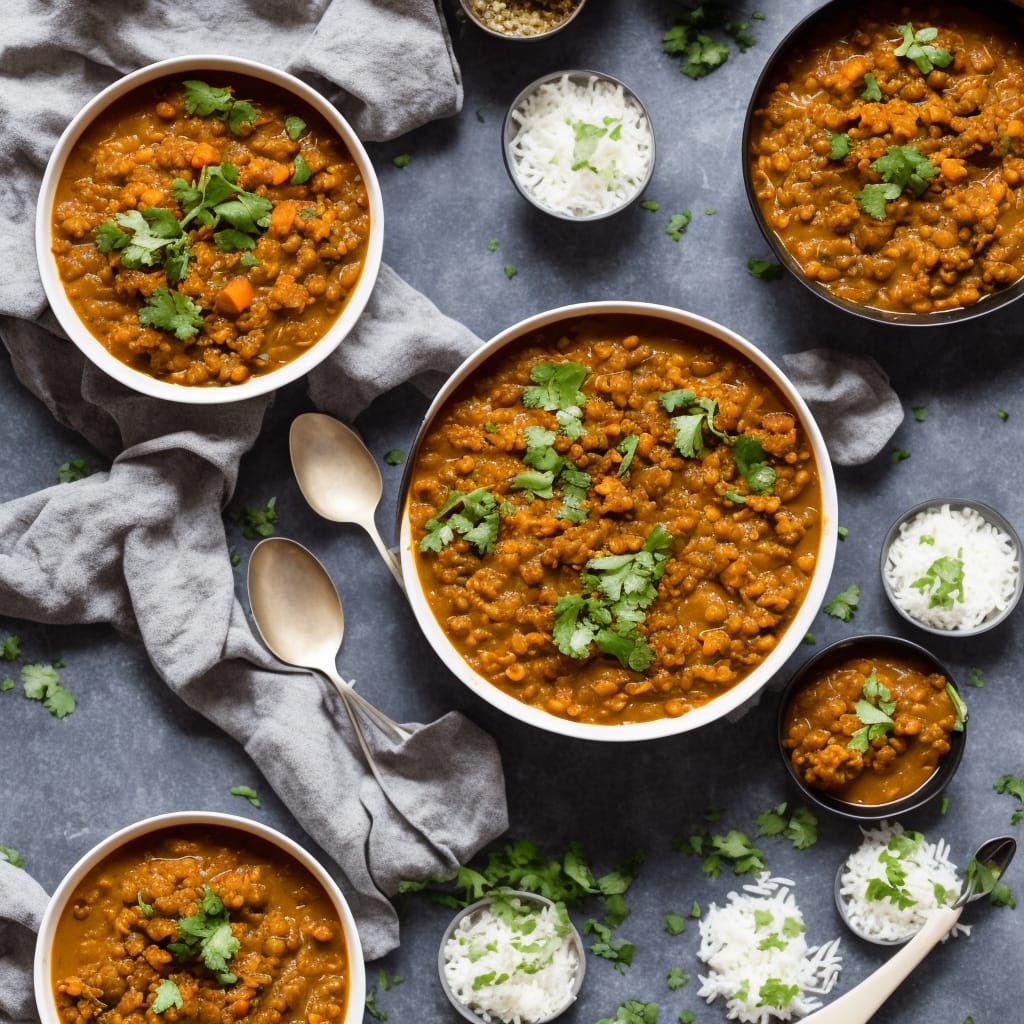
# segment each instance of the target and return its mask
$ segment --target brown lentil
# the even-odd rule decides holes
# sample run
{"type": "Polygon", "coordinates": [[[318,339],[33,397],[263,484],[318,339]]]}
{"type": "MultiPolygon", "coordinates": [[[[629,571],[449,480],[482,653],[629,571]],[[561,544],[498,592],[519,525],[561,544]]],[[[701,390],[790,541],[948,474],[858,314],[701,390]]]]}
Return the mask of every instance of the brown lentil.
{"type": "Polygon", "coordinates": [[[537,36],[553,30],[565,22],[584,0],[467,0],[468,12],[485,27],[491,31],[510,36],[537,36]]]}

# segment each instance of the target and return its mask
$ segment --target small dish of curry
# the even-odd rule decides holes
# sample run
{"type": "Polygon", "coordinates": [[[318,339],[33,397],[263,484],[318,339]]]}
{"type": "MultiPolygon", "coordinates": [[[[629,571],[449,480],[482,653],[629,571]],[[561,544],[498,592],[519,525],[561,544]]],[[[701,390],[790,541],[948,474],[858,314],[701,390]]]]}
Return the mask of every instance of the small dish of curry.
{"type": "Polygon", "coordinates": [[[149,1020],[235,1021],[239,1024],[302,1024],[314,1020],[351,1024],[362,1020],[365,984],[361,950],[352,915],[336,884],[317,862],[289,839],[266,826],[227,814],[193,812],[162,815],[134,824],[107,838],[80,860],[57,889],[40,924],[33,977],[41,1024],[141,1024],[149,1020]]]}
{"type": "Polygon", "coordinates": [[[879,321],[906,324],[946,323],[992,310],[1024,294],[1024,13],[1008,4],[988,5],[948,0],[894,4],[884,0],[831,0],[802,21],[777,48],[756,85],[744,127],[744,176],[752,211],[779,259],[811,290],[839,307],[879,321]]]}
{"type": "Polygon", "coordinates": [[[406,469],[401,530],[403,569],[419,624],[447,665],[476,693],[522,720],[564,734],[604,740],[651,738],[697,728],[754,696],[798,644],[820,602],[836,550],[835,486],[823,441],[807,408],[783,375],[753,346],[710,321],[667,307],[611,302],[564,307],[516,325],[487,344],[454,373],[429,410],[406,469]]]}
{"type": "Polygon", "coordinates": [[[903,638],[867,635],[833,643],[798,670],[781,695],[778,720],[779,745],[788,771],[806,797],[826,808],[853,818],[879,819],[905,813],[931,800],[943,790],[955,772],[963,753],[967,712],[950,674],[926,649],[903,638]]]}
{"type": "Polygon", "coordinates": [[[366,153],[347,123],[314,89],[284,73],[240,58],[174,58],[131,73],[100,94],[70,124],[53,152],[41,189],[36,231],[40,269],[49,302],[68,335],[97,366],[136,390],[185,403],[235,401],[279,387],[312,368],[340,343],[364,307],[379,267],[382,232],[379,189],[366,153]]]}

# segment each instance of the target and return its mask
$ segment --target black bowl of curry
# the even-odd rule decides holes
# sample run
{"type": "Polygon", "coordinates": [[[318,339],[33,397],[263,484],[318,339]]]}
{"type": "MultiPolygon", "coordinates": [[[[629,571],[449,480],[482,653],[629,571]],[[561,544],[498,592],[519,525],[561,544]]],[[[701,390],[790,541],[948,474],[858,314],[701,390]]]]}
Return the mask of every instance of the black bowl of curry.
{"type": "Polygon", "coordinates": [[[314,1020],[353,1024],[364,1019],[365,973],[359,940],[348,904],[330,875],[296,843],[268,826],[232,815],[208,812],[177,812],[142,820],[104,839],[76,864],[55,891],[41,922],[34,963],[35,996],[41,1024],[88,1024],[109,1019],[138,1024],[174,1010],[166,1019],[195,1021],[230,1020],[245,1024],[302,1024],[314,1020]]]}
{"type": "Polygon", "coordinates": [[[841,816],[863,820],[879,820],[904,815],[938,797],[956,773],[965,747],[967,710],[950,673],[926,648],[902,638],[880,635],[865,635],[838,642],[822,650],[795,673],[780,697],[778,717],[778,745],[790,776],[806,799],[841,816]]]}
{"type": "Polygon", "coordinates": [[[37,260],[47,297],[66,334],[99,369],[139,392],[181,403],[220,403],[241,400],[276,389],[307,373],[340,344],[362,312],[376,279],[381,257],[383,224],[379,185],[364,147],[341,115],[315,90],[284,72],[242,58],[187,56],[159,62],[126,75],[95,97],[69,124],[50,157],[41,188],[36,225],[37,260]]]}
{"type": "Polygon", "coordinates": [[[779,44],[758,80],[747,113],[742,140],[745,185],[754,216],[780,261],[811,291],[838,307],[878,322],[913,325],[947,324],[998,309],[1024,294],[1024,11],[1005,0],[982,5],[954,0],[923,0],[894,4],[885,0],[831,0],[807,17],[779,44]]]}
{"type": "Polygon", "coordinates": [[[755,696],[795,649],[820,604],[832,569],[837,533],[835,484],[823,439],[807,407],[781,372],[753,345],[711,321],[668,307],[626,302],[596,302],[564,307],[526,320],[490,340],[458,369],[431,404],[407,465],[401,513],[401,556],[414,613],[428,640],[452,672],[477,695],[521,721],[564,735],[601,740],[649,739],[683,732],[713,721],[755,696]]]}

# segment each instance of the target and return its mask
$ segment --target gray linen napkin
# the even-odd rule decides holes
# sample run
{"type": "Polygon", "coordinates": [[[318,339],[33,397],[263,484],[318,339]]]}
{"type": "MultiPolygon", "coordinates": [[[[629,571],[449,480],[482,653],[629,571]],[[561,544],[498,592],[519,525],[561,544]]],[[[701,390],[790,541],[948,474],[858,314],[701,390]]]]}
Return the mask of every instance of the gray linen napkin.
{"type": "MultiPolygon", "coordinates": [[[[370,774],[345,716],[318,678],[278,664],[255,639],[235,595],[221,513],[234,489],[240,457],[255,443],[270,397],[217,407],[175,407],[134,394],[97,371],[65,340],[49,312],[31,258],[35,197],[46,158],[64,125],[90,96],[127,70],[172,54],[212,50],[255,57],[305,77],[336,102],[366,139],[390,137],[461,108],[461,84],[436,0],[268,0],[258,5],[205,0],[111,2],[15,0],[5,11],[5,42],[0,50],[0,175],[0,256],[8,270],[0,279],[0,334],[19,378],[63,425],[77,431],[112,462],[110,470],[0,505],[0,615],[52,623],[106,622],[143,643],[157,671],[176,694],[239,741],[311,837],[326,851],[352,904],[367,959],[379,958],[398,943],[397,916],[388,899],[402,878],[452,871],[508,826],[499,753],[490,737],[458,713],[419,727],[401,744],[370,727],[365,731],[385,777],[383,790],[370,774]]],[[[350,420],[380,391],[397,383],[396,366],[408,378],[452,368],[480,342],[384,266],[367,308],[350,337],[310,382],[311,394],[330,411],[350,420]]],[[[47,897],[27,873],[0,863],[0,1022],[31,1020],[30,940],[47,897]]]]}

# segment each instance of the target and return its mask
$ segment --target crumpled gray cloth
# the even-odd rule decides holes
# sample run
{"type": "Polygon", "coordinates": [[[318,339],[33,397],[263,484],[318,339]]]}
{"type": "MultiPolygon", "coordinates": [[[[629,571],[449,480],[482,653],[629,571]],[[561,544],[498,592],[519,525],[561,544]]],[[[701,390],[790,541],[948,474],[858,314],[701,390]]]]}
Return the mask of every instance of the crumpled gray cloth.
{"type": "MultiPolygon", "coordinates": [[[[321,679],[278,664],[255,639],[236,598],[221,513],[234,491],[240,458],[257,441],[270,396],[219,406],[173,406],[131,392],[96,370],[64,338],[46,306],[31,254],[35,198],[45,162],[61,130],[87,99],[127,70],[176,53],[202,52],[210,47],[272,63],[305,78],[336,102],[366,140],[391,137],[461,108],[462,84],[436,0],[263,0],[258,4],[210,0],[142,0],[128,5],[110,0],[14,0],[6,6],[0,56],[0,173],[5,183],[0,197],[0,337],[10,353],[16,374],[62,425],[77,431],[112,463],[109,471],[18,498],[0,506],[0,615],[50,623],[108,623],[144,644],[157,672],[177,695],[239,741],[309,835],[327,852],[356,917],[366,958],[378,958],[398,944],[398,921],[389,899],[402,879],[450,871],[508,828],[502,765],[493,739],[460,714],[451,713],[398,741],[368,725],[366,735],[381,769],[383,788],[370,774],[343,710],[321,679]]],[[[404,379],[433,380],[478,346],[480,341],[385,267],[355,331],[309,380],[310,394],[324,410],[350,420],[376,395],[404,379]]],[[[31,1020],[31,934],[45,905],[46,894],[26,872],[0,862],[0,1022],[31,1020]]]]}
{"type": "Polygon", "coordinates": [[[788,376],[809,407],[822,431],[832,461],[838,465],[858,465],[870,461],[884,448],[904,418],[904,409],[884,370],[874,358],[830,349],[821,348],[783,355],[781,359],[788,376]]]}

